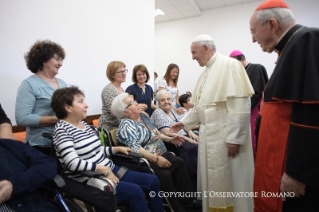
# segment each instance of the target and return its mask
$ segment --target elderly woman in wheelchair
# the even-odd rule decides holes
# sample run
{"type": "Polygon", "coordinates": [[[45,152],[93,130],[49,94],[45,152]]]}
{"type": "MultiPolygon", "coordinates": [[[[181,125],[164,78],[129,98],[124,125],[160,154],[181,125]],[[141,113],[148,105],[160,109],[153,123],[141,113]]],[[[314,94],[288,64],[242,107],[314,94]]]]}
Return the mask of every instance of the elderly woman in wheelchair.
{"type": "MultiPolygon", "coordinates": [[[[168,152],[163,142],[164,141],[180,146],[184,140],[181,136],[177,135],[173,137],[169,137],[159,132],[146,115],[142,113],[137,102],[127,93],[122,93],[116,97],[113,101],[111,109],[112,113],[119,118],[123,118],[118,129],[116,134],[117,142],[126,145],[133,151],[141,154],[150,161],[151,168],[154,170],[155,174],[160,180],[161,189],[165,192],[194,192],[192,184],[185,165],[182,159],[168,152]]],[[[174,197],[168,198],[175,212],[176,211],[185,211],[182,205],[188,204],[194,200],[194,196],[187,197],[180,197],[176,198],[174,197]]]]}
{"type": "Polygon", "coordinates": [[[118,152],[128,154],[131,148],[123,147],[103,147],[99,139],[89,125],[81,120],[85,119],[88,106],[84,100],[84,93],[74,86],[56,90],[53,95],[51,106],[59,120],[55,127],[53,138],[53,144],[60,162],[64,168],[68,169],[70,173],[68,176],[74,180],[85,183],[89,179],[81,175],[72,173],[76,171],[93,171],[104,174],[109,179],[116,185],[117,195],[117,202],[121,203],[128,204],[132,211],[149,211],[143,192],[145,192],[148,199],[150,211],[163,212],[163,207],[161,198],[157,195],[150,197],[149,194],[152,191],[158,194],[160,188],[158,178],[154,175],[136,172],[128,170],[120,180],[116,175],[121,169],[107,157],[118,152]]]}

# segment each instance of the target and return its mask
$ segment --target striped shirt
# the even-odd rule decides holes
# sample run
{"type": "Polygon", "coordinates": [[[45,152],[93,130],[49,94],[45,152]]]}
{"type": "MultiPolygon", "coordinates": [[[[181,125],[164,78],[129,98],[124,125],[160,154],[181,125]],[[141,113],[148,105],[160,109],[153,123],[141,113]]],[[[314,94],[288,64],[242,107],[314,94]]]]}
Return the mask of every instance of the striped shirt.
{"type": "Polygon", "coordinates": [[[2,205],[0,202],[0,212],[16,212],[16,211],[12,209],[5,204],[3,203],[2,205]]]}
{"type": "MultiPolygon", "coordinates": [[[[89,125],[83,121],[82,122],[86,129],[81,129],[63,120],[57,122],[53,135],[53,144],[56,151],[57,156],[63,168],[66,168],[71,171],[65,172],[68,173],[79,171],[95,171],[98,165],[108,166],[113,170],[114,166],[113,162],[107,157],[112,155],[112,147],[102,147],[101,142],[89,125]]],[[[87,177],[84,177],[78,174],[72,174],[74,175],[69,175],[69,177],[81,182],[87,180],[87,177]]]]}
{"type": "Polygon", "coordinates": [[[146,115],[142,113],[140,122],[136,122],[130,119],[122,119],[116,135],[118,142],[122,143],[131,148],[133,152],[139,152],[141,145],[144,149],[152,154],[156,154],[159,152],[165,153],[167,150],[163,142],[159,137],[160,133],[156,128],[150,121],[146,115]],[[149,129],[146,127],[148,125],[149,129]]]}

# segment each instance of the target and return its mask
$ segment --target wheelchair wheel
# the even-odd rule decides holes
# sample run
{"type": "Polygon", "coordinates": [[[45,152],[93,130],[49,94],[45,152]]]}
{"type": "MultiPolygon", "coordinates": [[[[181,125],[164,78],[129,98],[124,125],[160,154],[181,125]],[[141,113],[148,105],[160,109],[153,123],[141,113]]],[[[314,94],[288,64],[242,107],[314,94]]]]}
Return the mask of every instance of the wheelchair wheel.
{"type": "Polygon", "coordinates": [[[84,212],[80,206],[73,201],[67,198],[63,198],[64,201],[68,207],[71,212],[84,212]]]}

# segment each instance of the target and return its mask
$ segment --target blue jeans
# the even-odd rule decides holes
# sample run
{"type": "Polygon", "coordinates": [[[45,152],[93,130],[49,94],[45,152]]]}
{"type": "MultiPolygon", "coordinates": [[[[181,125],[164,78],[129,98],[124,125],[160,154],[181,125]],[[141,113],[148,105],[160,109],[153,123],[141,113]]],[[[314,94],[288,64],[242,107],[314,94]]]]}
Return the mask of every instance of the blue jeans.
{"type": "MultiPolygon", "coordinates": [[[[130,208],[133,212],[147,212],[149,211],[148,207],[144,198],[144,191],[149,202],[150,210],[153,212],[164,212],[163,206],[162,199],[157,195],[160,190],[160,186],[159,179],[155,175],[136,172],[129,170],[120,181],[116,188],[117,192],[117,201],[120,203],[128,204],[130,208]],[[152,198],[149,194],[152,190],[157,194],[152,198]]],[[[120,167],[116,166],[113,170],[114,174],[118,171],[120,167]]]]}

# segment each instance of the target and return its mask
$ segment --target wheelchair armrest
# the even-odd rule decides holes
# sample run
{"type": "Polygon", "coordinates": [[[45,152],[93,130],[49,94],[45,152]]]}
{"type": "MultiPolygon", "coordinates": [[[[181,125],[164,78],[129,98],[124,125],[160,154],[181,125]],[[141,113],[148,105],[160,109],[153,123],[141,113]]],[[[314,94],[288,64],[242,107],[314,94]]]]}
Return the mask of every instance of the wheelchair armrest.
{"type": "Polygon", "coordinates": [[[44,138],[53,139],[53,135],[50,133],[43,133],[42,135],[44,138]]]}
{"type": "Polygon", "coordinates": [[[103,176],[105,175],[97,172],[91,171],[80,171],[78,172],[73,172],[79,174],[80,174],[86,177],[92,178],[93,177],[97,177],[95,178],[102,176],[103,176]]]}
{"type": "Polygon", "coordinates": [[[135,152],[128,152],[128,155],[124,154],[125,153],[117,152],[119,153],[115,153],[114,156],[116,156],[124,158],[129,158],[136,159],[143,158],[143,155],[135,152]]]}
{"type": "Polygon", "coordinates": [[[54,183],[58,186],[57,187],[61,188],[65,186],[65,182],[63,178],[59,175],[57,174],[53,179],[54,183]]]}

